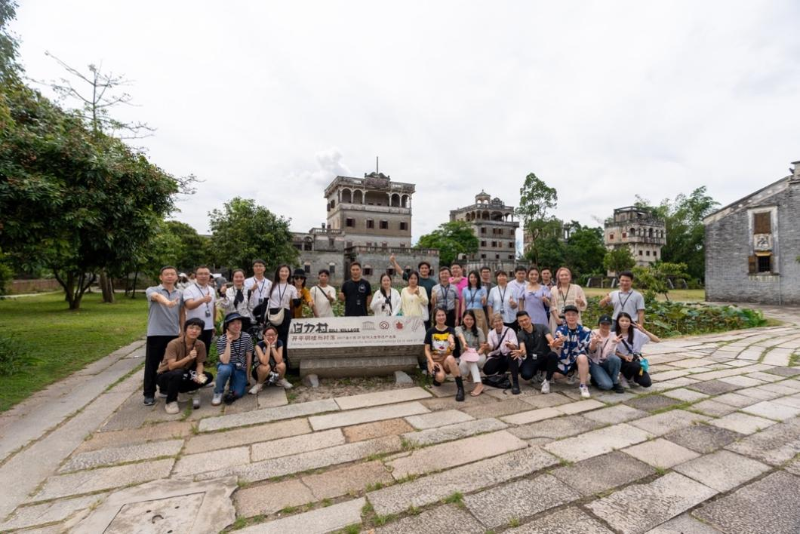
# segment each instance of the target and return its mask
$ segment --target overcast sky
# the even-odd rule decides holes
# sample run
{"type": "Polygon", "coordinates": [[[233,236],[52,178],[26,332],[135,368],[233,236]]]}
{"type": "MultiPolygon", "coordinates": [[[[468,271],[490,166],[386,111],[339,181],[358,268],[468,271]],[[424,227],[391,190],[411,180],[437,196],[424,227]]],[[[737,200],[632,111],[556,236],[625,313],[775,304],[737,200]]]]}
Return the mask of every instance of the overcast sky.
{"type": "Polygon", "coordinates": [[[711,195],[724,205],[788,174],[789,162],[800,159],[800,8],[798,0],[553,2],[536,1],[268,2],[25,0],[12,27],[21,39],[21,58],[30,78],[47,80],[63,76],[59,66],[44,54],[47,50],[76,67],[95,62],[136,82],[129,90],[138,107],[117,110],[117,118],[144,121],[157,128],[156,136],[142,141],[152,161],[174,175],[196,174],[202,181],[196,194],[181,201],[175,217],[207,233],[208,212],[236,195],[253,198],[276,213],[291,218],[293,231],[306,231],[326,220],[324,186],[339,173],[359,177],[375,168],[375,155],[392,180],[415,183],[413,240],[447,220],[449,210],[472,203],[481,188],[515,206],[524,177],[531,171],[559,191],[558,217],[595,225],[618,207],[634,203],[636,193],[654,202],[706,185],[711,195]]]}

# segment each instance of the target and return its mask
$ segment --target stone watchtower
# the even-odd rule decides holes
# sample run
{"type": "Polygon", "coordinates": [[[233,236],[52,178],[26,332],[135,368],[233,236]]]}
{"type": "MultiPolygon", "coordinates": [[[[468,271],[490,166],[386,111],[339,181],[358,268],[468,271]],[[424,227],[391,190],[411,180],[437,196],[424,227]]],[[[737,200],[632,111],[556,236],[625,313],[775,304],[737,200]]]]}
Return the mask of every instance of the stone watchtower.
{"type": "Polygon", "coordinates": [[[411,198],[415,190],[415,185],[409,183],[391,182],[389,176],[378,172],[373,172],[361,178],[338,176],[329,184],[324,193],[327,200],[327,217],[328,227],[334,230],[340,230],[344,236],[346,247],[361,246],[385,248],[411,248],[411,198]]]}
{"type": "Polygon", "coordinates": [[[637,266],[648,266],[661,258],[661,249],[666,243],[666,228],[665,221],[656,217],[649,211],[634,206],[615,209],[613,217],[605,222],[604,239],[606,247],[610,250],[626,246],[630,249],[637,266]]]}
{"type": "Polygon", "coordinates": [[[498,198],[492,199],[490,195],[482,190],[475,198],[475,204],[450,211],[450,221],[468,221],[472,226],[475,234],[479,240],[479,247],[477,252],[468,256],[467,260],[472,261],[513,262],[516,257],[516,230],[519,226],[519,222],[514,217],[514,208],[506,205],[498,198]]]}

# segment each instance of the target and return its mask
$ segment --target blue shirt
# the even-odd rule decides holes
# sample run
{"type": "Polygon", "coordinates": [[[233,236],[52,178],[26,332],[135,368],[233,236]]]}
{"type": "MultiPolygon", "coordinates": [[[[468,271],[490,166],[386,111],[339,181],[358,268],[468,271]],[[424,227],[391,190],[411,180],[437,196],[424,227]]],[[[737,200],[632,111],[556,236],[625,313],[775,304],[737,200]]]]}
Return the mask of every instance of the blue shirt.
{"type": "Polygon", "coordinates": [[[466,309],[483,309],[482,298],[486,297],[487,293],[485,288],[481,287],[480,289],[466,288],[463,289],[462,294],[463,303],[466,309]]]}
{"type": "Polygon", "coordinates": [[[554,336],[556,339],[560,336],[566,339],[559,353],[558,369],[560,373],[565,375],[575,363],[579,354],[588,354],[589,345],[591,340],[591,329],[578,324],[574,330],[570,330],[566,323],[558,327],[554,336]]]}

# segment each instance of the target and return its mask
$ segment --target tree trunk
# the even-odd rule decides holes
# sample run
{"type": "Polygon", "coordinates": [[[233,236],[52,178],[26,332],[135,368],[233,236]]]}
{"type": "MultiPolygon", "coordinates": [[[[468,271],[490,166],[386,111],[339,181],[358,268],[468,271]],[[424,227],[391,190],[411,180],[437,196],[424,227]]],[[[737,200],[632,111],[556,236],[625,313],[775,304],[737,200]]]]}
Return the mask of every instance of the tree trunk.
{"type": "Polygon", "coordinates": [[[100,279],[99,284],[102,294],[104,303],[114,303],[115,301],[113,285],[113,282],[104,269],[100,274],[100,279]]]}
{"type": "Polygon", "coordinates": [[[131,298],[135,300],[136,290],[136,283],[137,285],[139,270],[135,271],[135,274],[133,282],[133,288],[131,298]]]}

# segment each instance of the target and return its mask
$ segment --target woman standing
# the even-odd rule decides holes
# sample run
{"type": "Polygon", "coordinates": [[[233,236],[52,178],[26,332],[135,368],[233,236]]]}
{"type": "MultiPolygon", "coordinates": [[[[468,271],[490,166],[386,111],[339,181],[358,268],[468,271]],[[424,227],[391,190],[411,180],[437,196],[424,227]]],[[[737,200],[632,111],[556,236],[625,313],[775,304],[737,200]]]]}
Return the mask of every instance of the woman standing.
{"type": "Polygon", "coordinates": [[[248,292],[245,288],[245,272],[241,269],[237,269],[233,271],[233,285],[225,290],[220,299],[219,304],[223,310],[225,316],[231,313],[236,312],[240,314],[242,318],[242,328],[244,332],[249,332],[253,317],[252,313],[253,307],[252,298],[248,298],[247,294],[248,292]]]}
{"type": "Polygon", "coordinates": [[[402,289],[400,293],[401,302],[400,306],[403,316],[410,317],[422,317],[424,322],[429,320],[428,304],[429,300],[425,288],[419,285],[419,275],[416,271],[412,271],[408,276],[408,286],[402,289]]]}
{"type": "Polygon", "coordinates": [[[304,269],[295,269],[293,276],[293,283],[298,296],[293,299],[291,303],[292,318],[303,318],[303,303],[307,304],[313,311],[314,303],[310,293],[306,286],[306,275],[304,269]]]}
{"type": "Polygon", "coordinates": [[[518,304],[514,298],[512,290],[508,285],[508,279],[506,271],[498,270],[496,274],[497,285],[491,289],[489,293],[487,307],[489,316],[492,317],[492,325],[494,328],[494,314],[500,314],[505,325],[509,327],[514,327],[516,323],[516,315],[518,304]]]}
{"type": "Polygon", "coordinates": [[[489,348],[484,332],[477,327],[476,315],[475,310],[469,309],[463,314],[461,325],[455,329],[456,335],[460,342],[462,349],[459,363],[459,367],[462,375],[471,373],[472,380],[475,385],[471,392],[471,396],[479,396],[483,391],[484,387],[481,381],[480,370],[484,365],[486,361],[486,354],[489,348]]]}
{"type": "Polygon", "coordinates": [[[468,284],[462,292],[463,307],[465,311],[472,311],[478,328],[482,331],[484,338],[488,333],[488,325],[483,307],[487,304],[488,295],[486,289],[482,287],[481,279],[478,271],[474,270],[468,274],[468,284]]]}
{"type": "Polygon", "coordinates": [[[569,305],[575,306],[579,310],[578,317],[578,323],[582,324],[581,319],[580,312],[585,311],[587,307],[587,301],[584,292],[580,286],[571,283],[572,277],[571,271],[566,267],[560,267],[556,273],[557,284],[549,290],[551,294],[550,305],[550,328],[551,332],[555,332],[559,326],[564,325],[564,308],[569,305]]]}
{"type": "Polygon", "coordinates": [[[616,320],[615,332],[620,340],[616,348],[616,354],[622,361],[620,372],[621,376],[620,382],[623,387],[629,387],[628,381],[633,379],[636,384],[646,388],[651,386],[652,382],[647,371],[641,364],[643,346],[650,341],[657,343],[661,340],[640,325],[633,322],[631,316],[626,312],[620,312],[616,320]]]}
{"type": "Polygon", "coordinates": [[[291,273],[289,266],[285,264],[279,266],[276,271],[274,279],[276,281],[271,285],[268,301],[268,312],[267,319],[268,323],[276,327],[278,331],[278,336],[282,343],[284,348],[284,361],[289,362],[287,345],[289,328],[291,320],[291,305],[293,300],[300,298],[296,288],[289,280],[291,273]]]}
{"type": "Polygon", "coordinates": [[[546,310],[550,303],[551,292],[547,287],[539,284],[539,272],[537,267],[531,267],[527,273],[528,281],[525,288],[524,299],[524,307],[530,317],[533,324],[548,325],[548,319],[546,310]]]}
{"type": "Polygon", "coordinates": [[[382,273],[380,280],[380,287],[375,293],[371,301],[370,306],[375,316],[397,316],[401,311],[401,300],[399,292],[392,287],[392,281],[391,276],[387,273],[382,273]]]}

